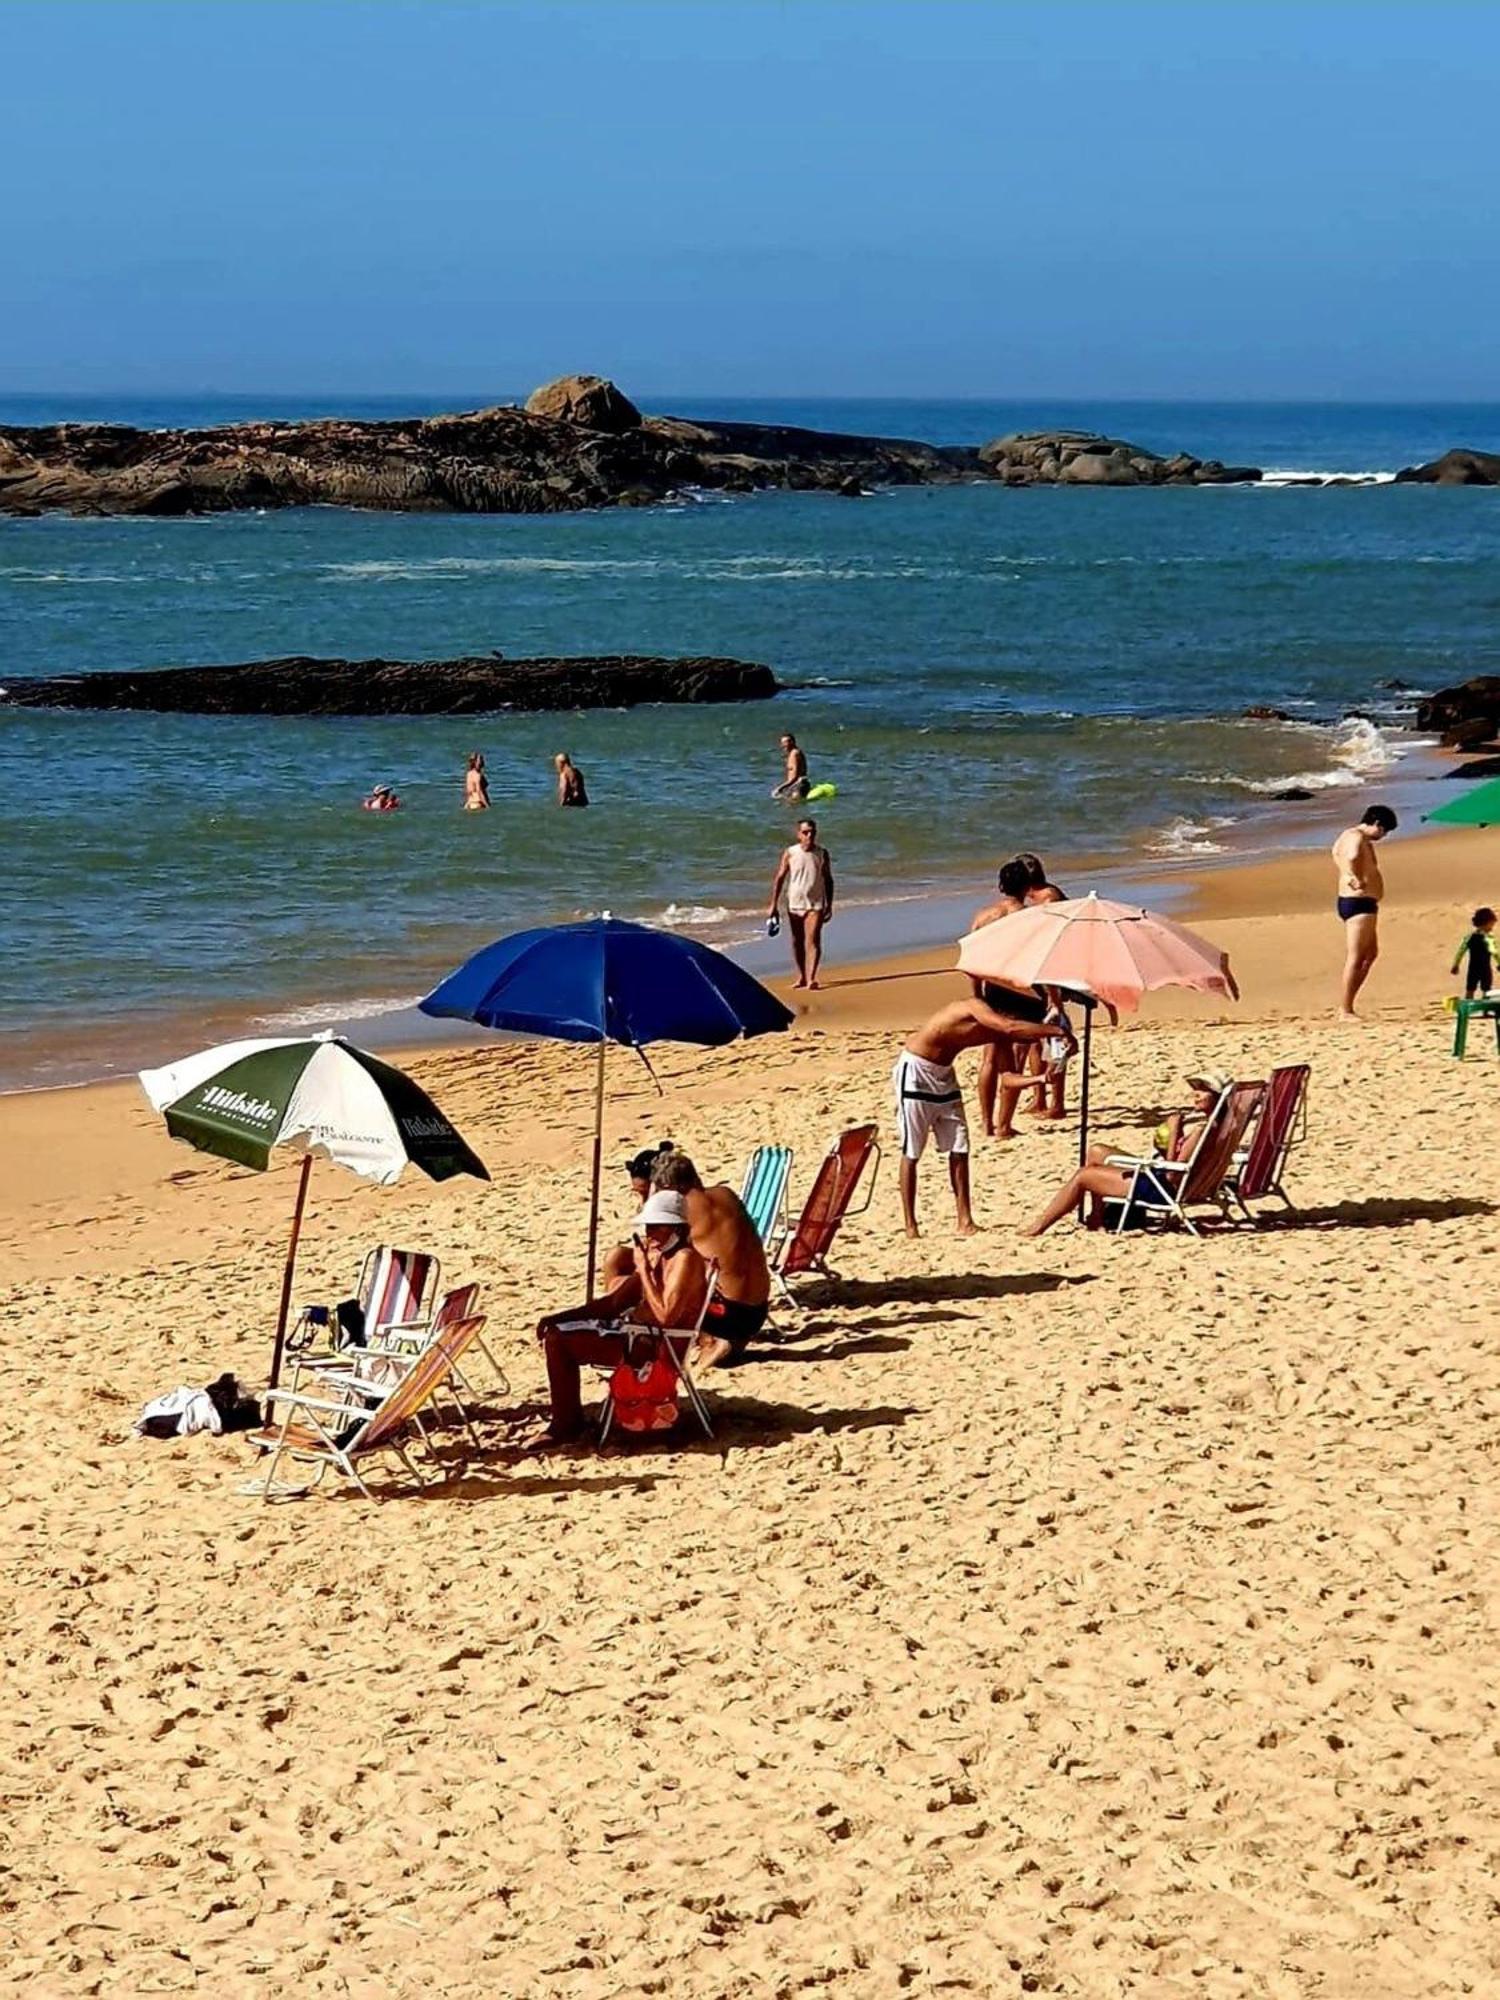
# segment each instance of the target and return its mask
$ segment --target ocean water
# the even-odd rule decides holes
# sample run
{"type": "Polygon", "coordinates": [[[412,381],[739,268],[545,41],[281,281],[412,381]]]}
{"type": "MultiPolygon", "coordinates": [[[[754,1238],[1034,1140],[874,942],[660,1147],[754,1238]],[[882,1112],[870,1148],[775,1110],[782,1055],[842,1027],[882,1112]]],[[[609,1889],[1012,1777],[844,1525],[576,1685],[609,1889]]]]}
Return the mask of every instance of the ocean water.
{"type": "MultiPolygon", "coordinates": [[[[518,925],[607,908],[733,942],[750,936],[792,814],[770,801],[780,730],[794,730],[839,796],[820,813],[844,898],[892,907],[892,940],[913,897],[988,886],[997,859],[1022,846],[1132,865],[1204,856],[1275,833],[1274,790],[1289,785],[1354,797],[1397,772],[1410,691],[1500,667],[1500,492],[1383,487],[1021,492],[978,486],[843,499],[787,493],[546,519],[372,515],[316,510],[179,521],[0,520],[0,686],[22,675],[310,653],[434,657],[471,651],[723,653],[770,663],[789,688],[771,704],[458,721],[227,719],[0,711],[0,1086],[71,1076],[168,1052],[198,1027],[301,1020],[408,1002],[469,949],[518,925]],[[586,815],[555,812],[548,759],[562,747],[586,769],[595,804],[586,815]],[[496,809],[463,816],[460,772],[469,749],[486,751],[496,809]],[[406,809],[367,816],[357,800],[376,779],[396,785],[406,809]],[[1284,725],[1242,720],[1255,702],[1287,710],[1284,725]]],[[[1458,443],[1500,450],[1500,409],[814,403],[701,404],[661,396],[647,406],[964,442],[1051,421],[1099,425],[1145,443],[1297,472],[1385,472],[1458,443]]],[[[339,407],[335,401],[79,405],[0,399],[0,421],[202,422],[339,407]]],[[[408,400],[344,406],[357,415],[422,407],[408,400]]]]}

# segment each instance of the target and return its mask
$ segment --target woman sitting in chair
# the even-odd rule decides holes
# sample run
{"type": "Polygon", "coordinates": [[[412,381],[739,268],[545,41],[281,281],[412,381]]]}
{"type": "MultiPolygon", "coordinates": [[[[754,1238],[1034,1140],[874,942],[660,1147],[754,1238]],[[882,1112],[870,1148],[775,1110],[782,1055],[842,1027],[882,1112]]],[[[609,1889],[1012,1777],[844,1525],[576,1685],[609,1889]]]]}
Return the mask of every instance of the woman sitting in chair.
{"type": "MultiPolygon", "coordinates": [[[[1085,1164],[1075,1171],[1034,1221],[1021,1231],[1024,1237],[1039,1237],[1088,1199],[1089,1209],[1085,1226],[1098,1229],[1103,1223],[1105,1202],[1128,1200],[1133,1176],[1127,1170],[1108,1164],[1112,1148],[1091,1147],[1085,1164]]],[[[1155,1129],[1152,1157],[1179,1163],[1189,1157],[1202,1135],[1203,1129],[1228,1085],[1223,1077],[1209,1073],[1187,1077],[1191,1106],[1172,1113],[1155,1129]]]]}
{"type": "Polygon", "coordinates": [[[705,1308],[709,1279],[707,1265],[692,1244],[682,1195],[664,1190],[651,1193],[638,1217],[630,1273],[612,1283],[605,1292],[571,1310],[549,1315],[539,1322],[536,1333],[544,1348],[549,1383],[550,1423],[535,1443],[540,1448],[573,1440],[583,1427],[580,1380],[583,1365],[605,1366],[629,1359],[629,1324],[671,1330],[672,1347],[680,1356],[692,1345],[705,1308]]]}

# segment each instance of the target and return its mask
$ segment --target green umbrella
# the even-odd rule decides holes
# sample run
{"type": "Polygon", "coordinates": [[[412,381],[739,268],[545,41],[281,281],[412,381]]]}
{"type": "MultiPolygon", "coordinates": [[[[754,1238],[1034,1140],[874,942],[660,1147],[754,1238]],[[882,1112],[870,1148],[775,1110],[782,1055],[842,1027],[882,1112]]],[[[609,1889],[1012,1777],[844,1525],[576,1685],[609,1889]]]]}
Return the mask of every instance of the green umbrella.
{"type": "Polygon", "coordinates": [[[254,1170],[266,1170],[273,1147],[290,1143],[304,1153],[286,1263],[273,1354],[271,1387],[279,1380],[298,1242],[313,1154],[318,1152],[383,1186],[394,1183],[409,1162],[439,1182],[461,1172],[488,1180],[486,1168],[427,1094],[404,1073],[331,1034],[304,1039],[241,1041],[206,1050],[165,1067],[139,1073],[143,1088],[173,1137],[254,1170]]]}
{"type": "Polygon", "coordinates": [[[1450,800],[1423,817],[1424,821],[1474,827],[1500,826],[1500,777],[1477,786],[1450,800]]]}

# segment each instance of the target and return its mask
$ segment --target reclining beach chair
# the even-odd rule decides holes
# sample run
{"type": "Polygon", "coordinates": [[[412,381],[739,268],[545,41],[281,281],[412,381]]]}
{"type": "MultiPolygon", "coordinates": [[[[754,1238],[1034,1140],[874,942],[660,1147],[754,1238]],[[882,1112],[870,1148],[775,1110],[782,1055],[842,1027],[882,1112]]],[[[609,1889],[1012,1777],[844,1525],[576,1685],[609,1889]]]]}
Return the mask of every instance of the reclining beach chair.
{"type": "Polygon", "coordinates": [[[429,1254],[379,1246],[366,1255],[356,1292],[356,1301],[363,1315],[365,1340],[376,1345],[395,1327],[426,1326],[431,1314],[431,1300],[436,1294],[440,1273],[438,1258],[429,1254]]]}
{"type": "MultiPolygon", "coordinates": [[[[397,1351],[415,1352],[437,1332],[475,1314],[480,1288],[476,1282],[450,1289],[443,1297],[431,1318],[389,1322],[371,1341],[371,1345],[397,1351]]],[[[496,1380],[496,1387],[503,1393],[508,1393],[510,1386],[506,1373],[481,1334],[475,1336],[474,1345],[483,1356],[496,1380]]]]}
{"type": "Polygon", "coordinates": [[[319,1371],[316,1394],[302,1388],[271,1389],[266,1407],[282,1406],[286,1412],[278,1421],[273,1415],[259,1431],[248,1433],[249,1441],[268,1455],[265,1480],[254,1482],[264,1498],[289,1497],[290,1492],[275,1476],[283,1458],[318,1467],[310,1485],[295,1489],[300,1495],[320,1483],[330,1467],[354,1483],[366,1498],[373,1498],[361,1475],[358,1463],[384,1451],[394,1452],[420,1485],[427,1480],[408,1450],[409,1430],[415,1430],[426,1445],[420,1414],[446,1386],[449,1390],[464,1353],[483,1329],[482,1316],[459,1321],[435,1336],[417,1357],[385,1355],[376,1358],[394,1379],[378,1384],[355,1375],[319,1371]]]}
{"type": "MultiPolygon", "coordinates": [[[[703,1328],[718,1285],[718,1264],[711,1261],[708,1267],[708,1283],[702,1308],[694,1326],[688,1329],[661,1329],[645,1326],[628,1328],[638,1352],[632,1359],[638,1361],[659,1358],[665,1361],[683,1390],[690,1406],[708,1438],[714,1435],[704,1398],[693,1373],[692,1345],[703,1328]],[[678,1353],[673,1341],[684,1342],[683,1353],[678,1353]]],[[[596,1369],[608,1384],[600,1418],[599,1445],[606,1443],[615,1417],[615,1400],[612,1386],[616,1363],[596,1369]]]]}
{"type": "Polygon", "coordinates": [[[1178,1221],[1194,1236],[1202,1233],[1187,1210],[1213,1203],[1228,1220],[1225,1184],[1250,1120],[1264,1097],[1265,1084],[1258,1082],[1229,1084],[1206,1119],[1190,1155],[1182,1162],[1111,1155],[1106,1164],[1120,1168],[1131,1176],[1126,1197],[1105,1199],[1105,1210],[1118,1209],[1114,1233],[1121,1233],[1132,1220],[1178,1221]]]}
{"type": "Polygon", "coordinates": [[[429,1330],[440,1271],[436,1256],[378,1245],[363,1260],[354,1298],[332,1309],[324,1305],[304,1305],[286,1343],[288,1353],[327,1358],[353,1348],[401,1345],[399,1336],[414,1331],[423,1338],[429,1330]]]}
{"type": "MultiPolygon", "coordinates": [[[[294,1369],[292,1387],[297,1387],[303,1371],[325,1372],[331,1369],[360,1374],[361,1359],[387,1357],[409,1359],[420,1353],[433,1338],[475,1315],[480,1287],[476,1282],[447,1291],[430,1322],[395,1322],[382,1329],[379,1335],[362,1346],[292,1354],[294,1369]]],[[[473,1345],[483,1354],[496,1378],[496,1385],[502,1394],[510,1392],[508,1378],[479,1331],[473,1337],[473,1345]]],[[[454,1388],[470,1392],[471,1386],[460,1369],[454,1368],[454,1388]]]]}
{"type": "Polygon", "coordinates": [[[1226,1192],[1250,1223],[1256,1220],[1247,1203],[1275,1195],[1290,1209],[1291,1203],[1281,1182],[1290,1148],[1305,1139],[1307,1124],[1306,1094],[1310,1075],[1309,1064],[1281,1066],[1271,1072],[1261,1110],[1246,1156],[1241,1164],[1232,1167],[1224,1185],[1226,1192]]]}
{"type": "Polygon", "coordinates": [[[740,1198],[769,1256],[774,1259],[788,1228],[788,1187],[793,1158],[792,1148],[776,1145],[762,1145],[753,1152],[746,1167],[740,1198]]]}
{"type": "Polygon", "coordinates": [[[851,1215],[864,1214],[872,1202],[881,1156],[874,1123],[850,1128],[837,1138],[821,1163],[798,1220],[772,1267],[772,1275],[784,1299],[793,1301],[788,1279],[811,1272],[830,1278],[837,1276],[827,1263],[827,1255],[844,1221],[851,1215]],[[867,1164],[874,1160],[860,1207],[850,1205],[867,1164]]]}

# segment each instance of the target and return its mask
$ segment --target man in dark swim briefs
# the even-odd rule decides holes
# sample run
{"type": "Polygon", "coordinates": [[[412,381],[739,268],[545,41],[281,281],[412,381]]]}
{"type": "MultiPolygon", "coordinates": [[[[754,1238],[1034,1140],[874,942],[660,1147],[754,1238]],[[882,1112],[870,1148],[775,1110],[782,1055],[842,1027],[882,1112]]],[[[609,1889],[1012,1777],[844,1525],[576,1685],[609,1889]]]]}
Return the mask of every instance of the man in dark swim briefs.
{"type": "Polygon", "coordinates": [[[661,1156],[652,1171],[653,1188],[679,1195],[684,1205],[692,1246],[705,1261],[717,1267],[716,1288],[694,1352],[694,1362],[699,1371],[744,1360],[747,1343],[759,1334],[769,1313],[771,1278],[762,1240],[738,1196],[727,1184],[705,1187],[692,1160],[680,1151],[661,1156]]]}
{"type": "Polygon", "coordinates": [[[1336,909],[1346,934],[1346,959],[1342,979],[1339,1018],[1348,1022],[1358,1019],[1354,1003],[1378,955],[1378,914],[1385,887],[1374,847],[1397,826],[1397,814],[1385,805],[1373,805],[1366,810],[1360,822],[1341,834],[1331,849],[1337,873],[1336,909]]]}

